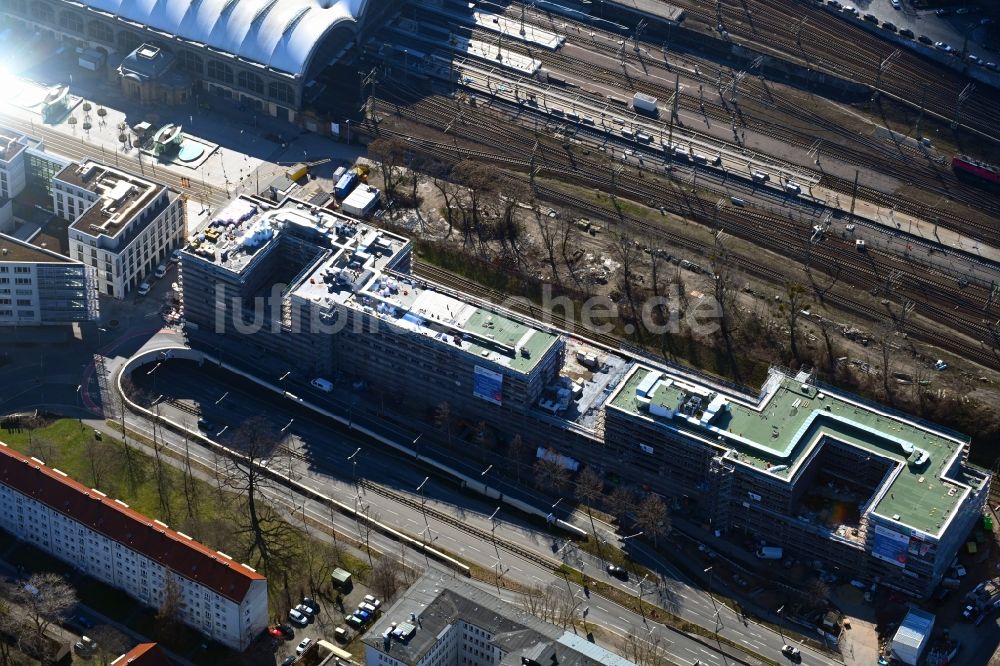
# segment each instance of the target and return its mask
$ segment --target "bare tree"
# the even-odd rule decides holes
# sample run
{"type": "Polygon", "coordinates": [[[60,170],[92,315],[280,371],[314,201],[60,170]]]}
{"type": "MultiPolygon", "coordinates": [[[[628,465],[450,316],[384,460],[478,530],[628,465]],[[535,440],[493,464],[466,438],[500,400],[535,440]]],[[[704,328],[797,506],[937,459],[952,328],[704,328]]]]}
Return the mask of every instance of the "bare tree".
{"type": "Polygon", "coordinates": [[[533,208],[533,213],[552,273],[551,279],[557,284],[561,284],[556,258],[556,251],[562,232],[561,227],[568,223],[559,219],[543,214],[540,207],[536,204],[533,208]]]}
{"type": "Polygon", "coordinates": [[[600,550],[600,543],[596,531],[596,526],[593,516],[593,505],[603,497],[604,483],[599,473],[595,471],[592,467],[588,466],[581,471],[576,480],[576,495],[585,504],[592,528],[592,532],[595,543],[600,550]]]}
{"type": "Polygon", "coordinates": [[[519,604],[530,614],[546,622],[560,626],[565,629],[574,624],[578,607],[580,603],[568,590],[558,583],[554,582],[544,586],[535,585],[524,588],[519,592],[518,599],[519,604]]]}
{"type": "Polygon", "coordinates": [[[162,429],[160,425],[161,413],[160,403],[156,402],[152,406],[155,417],[152,423],[152,443],[154,455],[154,472],[160,509],[165,520],[172,522],[172,509],[170,501],[170,481],[161,454],[164,444],[162,429]]]}
{"type": "Polygon", "coordinates": [[[190,448],[190,440],[187,427],[187,422],[183,422],[183,429],[184,460],[183,475],[183,489],[188,518],[194,518],[198,502],[197,489],[197,484],[194,477],[191,461],[190,448]]]}
{"type": "Polygon", "coordinates": [[[122,437],[124,456],[128,483],[130,491],[134,492],[140,481],[135,453],[130,446],[126,421],[126,416],[128,408],[124,394],[135,395],[135,387],[130,375],[122,376],[121,383],[122,392],[119,393],[116,386],[112,386],[108,391],[108,396],[110,404],[115,416],[119,419],[122,437]]]}
{"type": "Polygon", "coordinates": [[[272,425],[261,417],[254,417],[245,422],[235,435],[234,440],[242,443],[242,458],[227,458],[223,479],[223,484],[241,498],[241,510],[235,514],[238,526],[237,534],[250,537],[246,555],[247,561],[269,573],[285,565],[292,566],[291,559],[294,554],[293,544],[297,538],[296,532],[292,526],[281,518],[270,504],[263,500],[263,494],[271,485],[263,462],[272,455],[278,441],[272,425]]]}
{"type": "Polygon", "coordinates": [[[385,605],[395,598],[402,588],[406,577],[404,572],[405,566],[401,560],[395,554],[385,553],[373,563],[370,579],[370,585],[372,589],[385,605]]]}
{"type": "Polygon", "coordinates": [[[168,637],[175,637],[182,623],[181,616],[181,611],[184,603],[180,586],[173,573],[168,571],[164,578],[163,597],[156,614],[158,630],[168,637]]]}
{"type": "Polygon", "coordinates": [[[630,508],[634,499],[634,495],[632,491],[623,486],[617,486],[608,497],[607,502],[610,511],[620,523],[630,508]]]}
{"type": "Polygon", "coordinates": [[[447,401],[442,401],[437,407],[435,413],[435,423],[438,428],[444,430],[446,435],[446,440],[449,447],[451,446],[451,417],[450,406],[447,401]]]}
{"type": "Polygon", "coordinates": [[[801,360],[798,344],[798,323],[804,306],[808,300],[805,289],[799,284],[791,281],[786,281],[785,285],[786,291],[786,302],[782,303],[778,310],[784,314],[789,330],[789,342],[791,354],[796,361],[801,360]]]}
{"type": "Polygon", "coordinates": [[[77,602],[77,596],[73,587],[61,576],[50,572],[31,575],[26,582],[10,585],[7,589],[7,596],[15,606],[20,607],[24,614],[36,645],[43,645],[47,629],[52,622],[58,622],[77,602]]]}
{"type": "Polygon", "coordinates": [[[519,433],[515,433],[508,445],[507,454],[507,459],[513,466],[517,482],[521,482],[521,468],[523,464],[522,458],[525,456],[526,448],[523,439],[519,433]]]}
{"type": "Polygon", "coordinates": [[[624,657],[638,666],[667,666],[673,663],[673,659],[668,656],[668,643],[655,634],[651,633],[647,636],[639,635],[635,629],[631,629],[622,641],[621,653],[624,657]]]}
{"type": "Polygon", "coordinates": [[[636,520],[637,524],[647,536],[652,537],[655,547],[658,538],[670,531],[670,517],[666,505],[658,494],[649,493],[639,504],[636,510],[636,520]]]}
{"type": "Polygon", "coordinates": [[[357,509],[356,518],[360,540],[363,544],[368,557],[370,566],[374,569],[373,550],[371,546],[371,537],[374,527],[374,523],[380,519],[377,513],[372,515],[370,505],[366,504],[357,509]]]}
{"type": "Polygon", "coordinates": [[[406,145],[398,138],[377,138],[368,144],[368,154],[370,158],[378,162],[383,181],[384,194],[388,198],[395,196],[402,171],[402,166],[406,152],[406,145]]]}
{"type": "Polygon", "coordinates": [[[92,484],[93,488],[100,489],[104,487],[104,482],[105,472],[110,462],[110,458],[106,453],[104,445],[96,439],[96,437],[84,437],[83,446],[84,454],[91,474],[92,484]]]}
{"type": "Polygon", "coordinates": [[[828,584],[819,578],[814,578],[808,585],[805,591],[806,599],[812,608],[826,608],[831,591],[828,584]]]}
{"type": "Polygon", "coordinates": [[[535,484],[542,489],[550,489],[561,494],[570,487],[570,476],[568,471],[558,460],[559,453],[553,449],[548,449],[543,457],[539,458],[534,465],[535,484]]]}

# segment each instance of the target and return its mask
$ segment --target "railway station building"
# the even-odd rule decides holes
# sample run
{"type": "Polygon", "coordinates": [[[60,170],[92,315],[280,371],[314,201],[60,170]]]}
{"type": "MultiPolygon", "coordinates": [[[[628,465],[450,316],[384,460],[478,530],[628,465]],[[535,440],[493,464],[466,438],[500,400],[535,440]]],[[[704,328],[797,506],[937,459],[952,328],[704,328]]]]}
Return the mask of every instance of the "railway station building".
{"type": "Polygon", "coordinates": [[[0,12],[22,25],[52,37],[69,46],[95,49],[104,55],[110,72],[118,72],[126,92],[145,102],[186,101],[188,96],[175,88],[182,79],[190,80],[190,95],[212,95],[238,102],[266,114],[293,121],[303,105],[307,86],[322,70],[348,56],[368,23],[394,6],[395,2],[376,3],[369,12],[369,0],[159,0],[153,3],[128,0],[0,0],[0,12]],[[136,71],[138,66],[164,76],[169,66],[171,94],[167,97],[151,96],[136,71]],[[156,64],[142,53],[157,50],[156,64]]]}
{"type": "Polygon", "coordinates": [[[426,413],[446,401],[452,415],[467,421],[485,421],[506,436],[519,434],[538,456],[552,456],[572,472],[589,465],[603,475],[608,489],[618,484],[662,495],[667,503],[718,532],[759,546],[782,546],[790,556],[921,596],[932,593],[985,506],[991,474],[967,463],[969,438],[821,384],[808,373],[773,368],[759,392],[727,384],[694,371],[636,354],[590,345],[558,329],[411,274],[408,239],[328,210],[291,199],[276,207],[241,198],[219,213],[204,236],[197,237],[182,253],[181,273],[185,319],[200,330],[213,332],[221,357],[229,345],[255,345],[288,361],[290,370],[353,384],[360,398],[426,413]],[[262,311],[259,297],[272,296],[262,311]]]}

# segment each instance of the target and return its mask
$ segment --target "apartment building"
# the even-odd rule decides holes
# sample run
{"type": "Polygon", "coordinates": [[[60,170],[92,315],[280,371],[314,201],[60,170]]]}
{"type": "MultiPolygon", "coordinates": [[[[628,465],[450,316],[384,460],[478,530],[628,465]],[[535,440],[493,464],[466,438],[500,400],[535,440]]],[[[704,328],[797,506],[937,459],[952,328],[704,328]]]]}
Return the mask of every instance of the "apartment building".
{"type": "Polygon", "coordinates": [[[99,292],[119,299],[128,295],[152,273],[158,265],[167,261],[171,252],[181,247],[186,235],[186,214],[182,195],[162,185],[142,177],[90,160],[79,163],[69,163],[52,180],[53,208],[58,215],[71,223],[69,230],[69,257],[96,269],[99,292]]]}
{"type": "Polygon", "coordinates": [[[90,489],[39,460],[22,455],[0,442],[0,529],[68,563],[97,580],[121,590],[148,607],[159,609],[169,602],[176,607],[178,619],[212,639],[242,652],[267,627],[267,580],[251,568],[205,546],[157,520],[150,519],[95,489],[90,489]]]}
{"type": "Polygon", "coordinates": [[[51,251],[0,233],[0,326],[19,325],[19,326],[61,324],[97,320],[99,312],[95,270],[80,262],[73,261],[51,251]]]}
{"type": "Polygon", "coordinates": [[[375,622],[362,639],[365,645],[365,663],[369,666],[550,666],[556,664],[563,666],[633,666],[632,662],[576,635],[536,618],[520,608],[502,601],[493,595],[467,583],[440,573],[427,573],[417,580],[406,593],[375,622]]]}
{"type": "Polygon", "coordinates": [[[608,457],[626,478],[683,501],[691,514],[704,516],[716,530],[746,534],[759,544],[783,546],[806,559],[821,559],[855,577],[875,580],[918,596],[928,595],[945,574],[959,548],[985,507],[991,475],[967,463],[968,438],[817,382],[808,374],[773,369],[758,396],[715,386],[679,372],[636,364],[607,402],[605,436],[608,457]]]}
{"type": "Polygon", "coordinates": [[[26,172],[24,164],[28,142],[24,135],[0,127],[0,200],[13,198],[21,193],[25,187],[26,172]]]}

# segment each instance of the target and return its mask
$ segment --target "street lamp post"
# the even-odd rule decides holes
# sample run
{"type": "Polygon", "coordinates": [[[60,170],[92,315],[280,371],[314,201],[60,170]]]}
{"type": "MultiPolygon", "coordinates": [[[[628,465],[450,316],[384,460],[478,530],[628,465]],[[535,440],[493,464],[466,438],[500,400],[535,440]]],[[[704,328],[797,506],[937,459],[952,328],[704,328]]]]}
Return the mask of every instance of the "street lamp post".
{"type": "Polygon", "coordinates": [[[347,458],[347,461],[352,463],[352,471],[353,479],[357,490],[360,494],[360,487],[358,482],[357,471],[357,456],[363,448],[359,447],[347,458]]]}
{"type": "Polygon", "coordinates": [[[782,615],[784,608],[784,604],[778,608],[776,612],[778,616],[779,621],[777,624],[777,626],[783,645],[787,642],[784,638],[782,627],[783,620],[782,615]]]}
{"type": "Polygon", "coordinates": [[[716,628],[717,633],[722,623],[720,612],[712,590],[712,585],[714,574],[714,566],[710,566],[704,569],[704,572],[709,574],[708,591],[713,604],[714,612],[715,610],[716,628]]]}
{"type": "Polygon", "coordinates": [[[492,470],[493,466],[491,463],[482,473],[481,471],[481,477],[483,478],[484,488],[484,494],[487,498],[489,497],[488,492],[488,473],[492,470]]]}

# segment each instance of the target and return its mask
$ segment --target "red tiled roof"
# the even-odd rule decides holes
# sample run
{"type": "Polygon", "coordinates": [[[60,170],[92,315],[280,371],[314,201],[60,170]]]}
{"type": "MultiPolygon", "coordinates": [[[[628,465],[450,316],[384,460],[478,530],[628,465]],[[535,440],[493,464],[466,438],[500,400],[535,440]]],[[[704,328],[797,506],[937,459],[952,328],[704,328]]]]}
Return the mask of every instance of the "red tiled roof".
{"type": "Polygon", "coordinates": [[[122,655],[112,662],[112,666],[171,666],[171,662],[164,652],[157,643],[140,643],[123,655],[122,655]]]}
{"type": "Polygon", "coordinates": [[[141,514],[14,450],[0,441],[0,482],[40,502],[99,533],[159,563],[178,575],[199,583],[225,597],[238,603],[242,602],[254,580],[264,580],[264,576],[245,566],[227,558],[197,541],[189,539],[141,514]]]}

